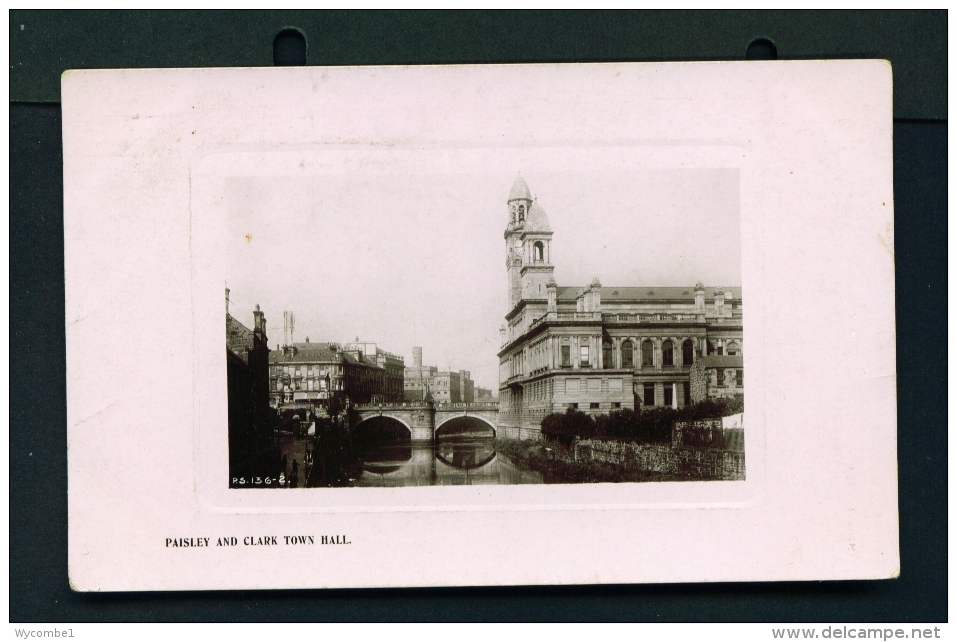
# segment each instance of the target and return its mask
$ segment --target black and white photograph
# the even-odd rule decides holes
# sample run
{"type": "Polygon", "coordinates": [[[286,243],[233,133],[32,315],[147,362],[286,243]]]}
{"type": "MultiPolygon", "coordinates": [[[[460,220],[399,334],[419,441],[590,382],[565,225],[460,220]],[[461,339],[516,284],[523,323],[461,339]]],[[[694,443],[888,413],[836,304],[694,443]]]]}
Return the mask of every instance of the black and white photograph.
{"type": "Polygon", "coordinates": [[[510,172],[447,173],[359,167],[354,172],[304,177],[244,177],[226,181],[227,242],[226,323],[231,488],[284,488],[708,481],[745,479],[743,314],[738,168],[594,170],[583,161],[580,171],[537,171],[533,166],[510,172]]]}
{"type": "Polygon", "coordinates": [[[81,591],[642,583],[885,578],[898,574],[893,219],[889,67],[879,61],[791,61],[781,65],[640,63],[78,71],[63,76],[64,213],[71,582],[81,591]]]}

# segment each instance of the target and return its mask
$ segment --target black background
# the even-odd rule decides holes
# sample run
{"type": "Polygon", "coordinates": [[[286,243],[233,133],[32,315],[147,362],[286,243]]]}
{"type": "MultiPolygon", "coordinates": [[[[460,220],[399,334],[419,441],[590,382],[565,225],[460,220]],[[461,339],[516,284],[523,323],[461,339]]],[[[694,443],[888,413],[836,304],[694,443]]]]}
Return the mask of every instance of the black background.
{"type": "Polygon", "coordinates": [[[10,621],[113,621],[571,620],[654,621],[947,621],[946,252],[947,223],[946,12],[653,12],[649,13],[461,12],[14,12],[10,14],[11,54],[10,170],[10,621]],[[895,74],[894,162],[901,576],[886,581],[431,589],[79,594],[70,590],[67,578],[66,371],[64,341],[62,169],[59,75],[66,68],[272,65],[272,38],[283,26],[301,27],[309,42],[308,64],[384,64],[407,63],[741,59],[754,37],[773,39],[781,58],[836,57],[883,57],[891,59],[895,74]]]}

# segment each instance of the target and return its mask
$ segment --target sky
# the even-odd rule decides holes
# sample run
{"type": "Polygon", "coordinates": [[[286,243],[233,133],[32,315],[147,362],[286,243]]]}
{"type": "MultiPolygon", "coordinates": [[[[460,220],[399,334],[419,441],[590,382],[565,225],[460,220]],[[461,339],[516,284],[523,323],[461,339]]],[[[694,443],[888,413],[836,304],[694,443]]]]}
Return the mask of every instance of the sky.
{"type": "Polygon", "coordinates": [[[295,341],[369,341],[412,362],[412,346],[423,346],[423,363],[444,369],[469,370],[477,386],[497,389],[499,333],[507,308],[504,230],[508,220],[507,197],[519,171],[548,216],[553,233],[551,253],[558,285],[582,286],[597,276],[604,286],[690,286],[700,280],[713,287],[741,285],[738,169],[607,169],[536,172],[534,168],[516,167],[497,172],[410,171],[399,164],[394,169],[306,176],[236,177],[227,182],[226,286],[230,288],[230,313],[251,326],[253,305],[259,304],[266,317],[271,349],[282,344],[284,309],[295,312],[295,341]]]}

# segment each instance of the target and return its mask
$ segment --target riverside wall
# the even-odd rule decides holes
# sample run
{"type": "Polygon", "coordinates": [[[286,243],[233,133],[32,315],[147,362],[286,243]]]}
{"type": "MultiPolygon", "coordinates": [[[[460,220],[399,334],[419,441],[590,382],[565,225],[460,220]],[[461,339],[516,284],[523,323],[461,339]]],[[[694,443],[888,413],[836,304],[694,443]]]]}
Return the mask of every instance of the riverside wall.
{"type": "Polygon", "coordinates": [[[745,480],[745,460],[743,452],[724,450],[678,447],[667,444],[638,444],[627,442],[596,440],[584,440],[576,443],[574,453],[575,461],[598,461],[620,465],[628,469],[687,476],[694,479],[733,480],[745,480]]]}

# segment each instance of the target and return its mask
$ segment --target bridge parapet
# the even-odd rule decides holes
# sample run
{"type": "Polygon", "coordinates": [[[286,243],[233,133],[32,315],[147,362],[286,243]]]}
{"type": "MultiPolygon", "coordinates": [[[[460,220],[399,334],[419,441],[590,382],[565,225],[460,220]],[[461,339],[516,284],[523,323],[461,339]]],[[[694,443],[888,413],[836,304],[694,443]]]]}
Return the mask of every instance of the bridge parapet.
{"type": "Polygon", "coordinates": [[[354,409],[361,412],[366,410],[389,409],[413,409],[426,408],[432,405],[424,402],[396,402],[397,403],[365,404],[357,404],[353,406],[354,409]]]}
{"type": "Polygon", "coordinates": [[[453,409],[464,409],[480,411],[483,410],[498,410],[499,406],[498,402],[455,403],[447,402],[441,402],[432,404],[424,402],[399,402],[397,403],[367,404],[358,404],[352,407],[359,412],[363,411],[385,409],[415,409],[433,407],[438,411],[445,411],[453,409]]]}
{"type": "Polygon", "coordinates": [[[484,402],[462,403],[435,403],[436,410],[457,409],[492,410],[497,410],[499,406],[498,402],[484,402]]]}

